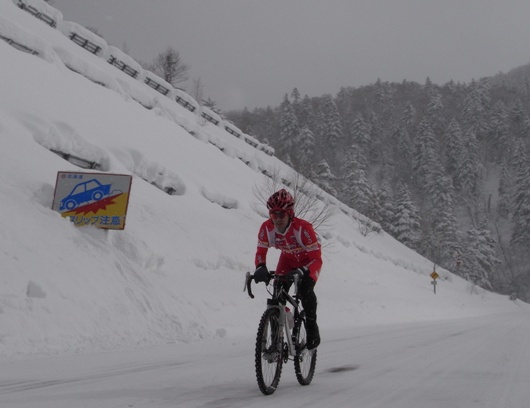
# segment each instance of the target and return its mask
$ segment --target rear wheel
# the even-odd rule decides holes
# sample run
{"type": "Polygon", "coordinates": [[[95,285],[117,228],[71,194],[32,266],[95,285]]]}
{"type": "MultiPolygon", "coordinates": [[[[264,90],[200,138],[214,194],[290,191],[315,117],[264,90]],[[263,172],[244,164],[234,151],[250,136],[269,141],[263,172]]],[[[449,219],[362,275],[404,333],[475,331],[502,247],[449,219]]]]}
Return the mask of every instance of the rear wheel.
{"type": "Polygon", "coordinates": [[[279,383],[281,375],[283,359],[281,346],[283,342],[279,338],[282,334],[279,329],[279,318],[280,314],[278,308],[269,308],[263,314],[259,324],[256,341],[255,356],[255,366],[258,385],[263,394],[268,395],[274,393],[279,383]]]}
{"type": "Polygon", "coordinates": [[[302,313],[296,321],[294,329],[294,333],[296,340],[296,353],[294,361],[295,372],[298,382],[302,385],[309,385],[313,378],[315,370],[317,357],[317,349],[308,350],[306,345],[307,341],[307,335],[305,317],[302,313]]]}

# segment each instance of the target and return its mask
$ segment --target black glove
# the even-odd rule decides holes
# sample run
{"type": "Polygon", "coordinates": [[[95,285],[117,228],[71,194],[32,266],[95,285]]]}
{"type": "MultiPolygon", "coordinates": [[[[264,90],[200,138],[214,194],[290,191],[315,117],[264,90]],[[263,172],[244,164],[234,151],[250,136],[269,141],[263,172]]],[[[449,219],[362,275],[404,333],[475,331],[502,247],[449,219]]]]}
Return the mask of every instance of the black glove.
{"type": "Polygon", "coordinates": [[[295,276],[298,276],[298,281],[300,282],[301,280],[305,278],[309,278],[309,270],[305,267],[300,267],[302,268],[297,268],[292,270],[287,273],[287,277],[290,282],[294,282],[295,278],[295,276]]]}
{"type": "Polygon", "coordinates": [[[265,264],[259,264],[254,274],[254,279],[256,283],[263,282],[264,282],[268,284],[271,278],[271,276],[265,264]]]}

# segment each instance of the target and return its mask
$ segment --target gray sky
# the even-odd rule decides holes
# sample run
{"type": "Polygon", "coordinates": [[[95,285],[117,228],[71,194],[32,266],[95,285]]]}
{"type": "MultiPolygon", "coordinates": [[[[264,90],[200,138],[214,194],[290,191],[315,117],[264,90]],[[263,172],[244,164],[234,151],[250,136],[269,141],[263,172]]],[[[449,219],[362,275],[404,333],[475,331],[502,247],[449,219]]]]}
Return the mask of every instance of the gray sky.
{"type": "Polygon", "coordinates": [[[273,106],[280,105],[284,95],[296,86],[302,95],[317,96],[327,93],[336,94],[342,85],[357,87],[374,83],[377,79],[400,82],[404,79],[424,83],[427,76],[436,84],[443,84],[451,80],[467,82],[530,63],[530,0],[54,0],[53,5],[63,12],[64,19],[97,29],[109,44],[121,47],[126,44],[132,57],[139,61],[151,61],[169,46],[177,50],[185,62],[190,65],[190,78],[201,79],[205,96],[213,99],[222,110],[273,106]]]}

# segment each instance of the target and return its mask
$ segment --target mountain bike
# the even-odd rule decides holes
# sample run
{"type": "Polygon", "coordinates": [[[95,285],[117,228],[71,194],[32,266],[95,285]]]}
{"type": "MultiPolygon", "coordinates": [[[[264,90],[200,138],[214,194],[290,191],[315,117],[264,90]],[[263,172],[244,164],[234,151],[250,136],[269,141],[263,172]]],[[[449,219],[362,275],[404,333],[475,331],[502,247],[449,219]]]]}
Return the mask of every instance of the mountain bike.
{"type": "MultiPolygon", "coordinates": [[[[262,393],[266,395],[273,394],[278,386],[282,371],[282,366],[290,360],[294,361],[295,374],[300,385],[309,385],[313,378],[316,365],[317,349],[307,350],[307,337],[305,313],[302,308],[298,295],[298,275],[294,281],[294,296],[289,295],[289,288],[291,284],[285,276],[276,275],[271,270],[271,283],[267,285],[267,290],[270,296],[267,300],[267,307],[262,316],[258,328],[255,349],[255,367],[258,386],[262,393]],[[293,308],[294,312],[291,312],[289,305],[293,308]]],[[[244,290],[247,290],[250,297],[255,298],[250,287],[254,276],[247,271],[244,290]]]]}

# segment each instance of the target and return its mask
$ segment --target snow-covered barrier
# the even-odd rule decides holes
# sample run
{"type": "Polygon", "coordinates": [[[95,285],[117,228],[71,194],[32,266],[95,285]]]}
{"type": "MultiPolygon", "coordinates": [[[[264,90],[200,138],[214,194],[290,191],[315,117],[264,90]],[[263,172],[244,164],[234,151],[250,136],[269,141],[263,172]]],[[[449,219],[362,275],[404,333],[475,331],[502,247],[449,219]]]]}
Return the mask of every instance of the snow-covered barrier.
{"type": "Polygon", "coordinates": [[[170,84],[162,78],[155,74],[149,71],[145,71],[145,83],[153,89],[165,96],[167,96],[173,89],[172,85],[170,84]]]}
{"type": "Polygon", "coordinates": [[[106,55],[108,52],[108,44],[104,39],[82,26],[76,23],[67,21],[63,21],[58,27],[61,32],[72,41],[95,55],[106,55]]]}
{"type": "Polygon", "coordinates": [[[226,120],[225,119],[222,126],[227,132],[240,139],[242,138],[243,132],[236,126],[231,122],[226,120]]]}
{"type": "Polygon", "coordinates": [[[18,26],[17,24],[0,17],[0,38],[18,50],[28,53],[32,55],[36,55],[48,61],[53,61],[54,57],[54,53],[50,45],[34,34],[18,26]]]}
{"type": "Polygon", "coordinates": [[[182,90],[178,89],[174,89],[173,92],[173,96],[176,102],[180,105],[187,109],[191,112],[199,111],[200,107],[199,103],[192,97],[182,90]]]}
{"type": "Polygon", "coordinates": [[[222,118],[216,113],[211,109],[205,106],[202,106],[200,116],[209,122],[217,126],[220,126],[222,122],[222,118]]]}
{"type": "Polygon", "coordinates": [[[50,26],[54,28],[61,24],[63,20],[63,16],[61,12],[48,4],[43,0],[12,0],[16,5],[23,10],[28,12],[35,17],[39,19],[50,26]]]}
{"type": "Polygon", "coordinates": [[[112,65],[125,73],[133,78],[137,78],[139,74],[143,72],[142,66],[132,58],[116,47],[112,46],[107,46],[107,53],[105,57],[108,63],[112,65]]]}

